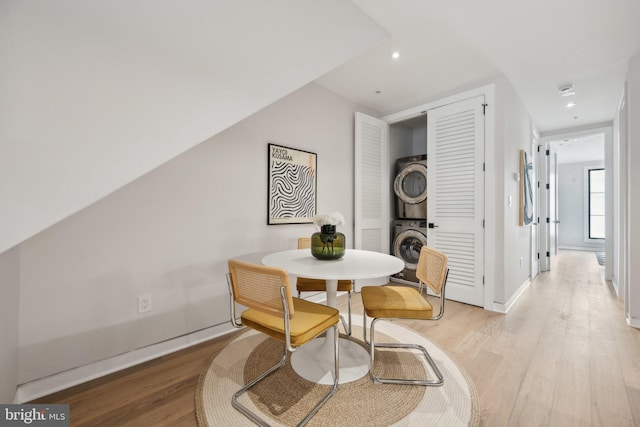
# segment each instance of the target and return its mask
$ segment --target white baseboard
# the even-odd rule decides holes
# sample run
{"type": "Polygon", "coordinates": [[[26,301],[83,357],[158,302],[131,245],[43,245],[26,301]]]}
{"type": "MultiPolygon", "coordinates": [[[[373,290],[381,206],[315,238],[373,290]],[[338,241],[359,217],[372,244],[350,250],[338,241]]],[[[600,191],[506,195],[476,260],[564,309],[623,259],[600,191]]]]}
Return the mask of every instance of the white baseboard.
{"type": "MultiPolygon", "coordinates": [[[[228,322],[155,344],[139,349],[55,374],[43,378],[19,385],[13,403],[17,404],[27,402],[68,388],[136,365],[232,332],[236,329],[228,322]]],[[[319,303],[326,303],[326,295],[323,291],[309,297],[308,300],[319,303]]],[[[338,291],[338,295],[344,294],[338,291]]]]}
{"type": "Polygon", "coordinates": [[[640,318],[633,317],[627,314],[627,321],[628,325],[635,328],[640,329],[640,318]]]}
{"type": "Polygon", "coordinates": [[[577,246],[563,245],[558,247],[559,250],[575,250],[579,251],[598,252],[604,252],[604,246],[577,246]]]}
{"type": "Polygon", "coordinates": [[[19,385],[15,396],[14,403],[24,403],[106,375],[156,358],[229,333],[235,330],[230,323],[226,323],[214,326],[139,349],[48,376],[43,378],[19,385]]]}
{"type": "Polygon", "coordinates": [[[525,281],[516,291],[506,303],[500,303],[494,302],[492,307],[492,311],[493,311],[505,314],[513,307],[522,294],[527,288],[531,283],[530,277],[525,280],[525,281]]]}

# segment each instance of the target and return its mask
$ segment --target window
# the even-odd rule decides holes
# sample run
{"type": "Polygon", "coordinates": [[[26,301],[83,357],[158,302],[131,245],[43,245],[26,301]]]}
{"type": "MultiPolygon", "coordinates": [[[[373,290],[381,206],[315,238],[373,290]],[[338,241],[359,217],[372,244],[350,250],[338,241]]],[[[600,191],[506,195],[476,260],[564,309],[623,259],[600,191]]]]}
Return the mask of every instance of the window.
{"type": "Polygon", "coordinates": [[[589,239],[605,239],[605,170],[601,168],[599,169],[588,169],[588,205],[589,209],[588,216],[588,223],[589,239]]]}

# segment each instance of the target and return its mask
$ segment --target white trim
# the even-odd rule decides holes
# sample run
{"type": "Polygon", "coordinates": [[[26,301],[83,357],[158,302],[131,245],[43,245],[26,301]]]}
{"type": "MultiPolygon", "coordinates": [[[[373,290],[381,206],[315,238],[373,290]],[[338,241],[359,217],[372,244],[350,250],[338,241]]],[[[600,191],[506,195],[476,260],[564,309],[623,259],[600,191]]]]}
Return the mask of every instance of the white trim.
{"type": "MultiPolygon", "coordinates": [[[[496,182],[495,147],[495,113],[496,109],[495,82],[480,87],[446,97],[405,110],[387,115],[380,118],[391,124],[422,115],[425,111],[479,96],[484,96],[487,107],[485,111],[485,123],[484,160],[485,164],[484,183],[484,205],[485,215],[484,242],[485,254],[491,254],[496,252],[496,232],[497,228],[495,203],[496,197],[496,182]]],[[[495,263],[491,262],[490,257],[484,257],[484,308],[493,312],[495,292],[495,280],[496,276],[495,263]]]]}
{"type": "MultiPolygon", "coordinates": [[[[198,344],[230,333],[236,330],[229,322],[214,326],[139,349],[58,373],[26,383],[19,385],[16,392],[13,403],[18,404],[30,401],[83,383],[157,358],[198,344]]],[[[320,292],[309,297],[308,300],[319,303],[326,303],[326,293],[320,292]]],[[[347,292],[339,292],[338,295],[345,294],[347,292]]]]}
{"type": "Polygon", "coordinates": [[[627,314],[627,324],[632,327],[635,328],[640,329],[640,318],[629,316],[631,315],[627,314]]]}
{"type": "Polygon", "coordinates": [[[529,277],[525,281],[505,304],[493,302],[492,311],[498,312],[500,313],[507,314],[509,311],[515,304],[520,297],[529,286],[532,283],[529,277]]]}
{"type": "Polygon", "coordinates": [[[542,142],[549,142],[571,137],[575,137],[586,136],[605,132],[614,125],[612,121],[605,122],[589,125],[579,127],[562,129],[557,131],[545,132],[540,132],[542,142]]]}
{"type": "MultiPolygon", "coordinates": [[[[613,268],[618,262],[618,255],[613,249],[615,244],[614,225],[620,218],[614,218],[614,205],[613,195],[614,191],[613,182],[614,165],[613,158],[613,139],[614,121],[613,121],[550,132],[541,133],[541,141],[547,143],[568,137],[584,136],[603,133],[605,140],[604,167],[605,169],[605,203],[606,207],[605,222],[605,234],[610,237],[605,239],[605,253],[608,260],[605,270],[605,280],[612,280],[614,275],[613,268]]],[[[621,106],[624,101],[624,91],[619,105],[621,106]]],[[[625,82],[625,90],[627,86],[625,82]]]]}
{"type": "Polygon", "coordinates": [[[539,163],[538,149],[540,136],[538,131],[533,122],[531,122],[531,161],[533,165],[533,175],[534,191],[535,195],[534,200],[534,214],[536,219],[530,228],[530,277],[533,281],[540,271],[540,265],[539,258],[540,254],[539,247],[540,230],[537,225],[539,224],[540,212],[539,194],[540,192],[539,183],[540,179],[539,174],[539,163]],[[538,182],[538,186],[534,184],[538,182]]]}
{"type": "Polygon", "coordinates": [[[226,323],[214,326],[169,340],[82,366],[51,375],[43,378],[19,385],[15,396],[14,403],[21,403],[30,401],[68,388],[139,364],[229,333],[235,330],[230,323],[226,323]]]}
{"type": "MultiPolygon", "coordinates": [[[[387,121],[390,124],[396,123],[402,121],[422,115],[426,111],[479,96],[491,94],[491,100],[493,103],[493,95],[495,88],[495,84],[490,84],[481,87],[446,97],[394,113],[382,117],[381,120],[387,121]]],[[[484,101],[489,103],[489,100],[484,101]]]]}
{"type": "MultiPolygon", "coordinates": [[[[605,239],[599,238],[589,238],[590,231],[589,228],[590,222],[589,215],[590,211],[590,207],[589,203],[590,199],[590,192],[589,185],[590,179],[589,172],[592,170],[598,170],[602,169],[605,173],[605,177],[607,172],[606,170],[604,161],[599,162],[586,162],[583,168],[583,184],[584,188],[583,201],[583,242],[594,244],[601,243],[604,248],[605,239]]],[[[607,229],[605,225],[605,238],[607,229]]],[[[608,190],[605,188],[605,196],[608,190]]]]}
{"type": "Polygon", "coordinates": [[[590,246],[592,247],[584,246],[577,246],[565,245],[559,246],[559,250],[573,250],[591,252],[604,252],[604,244],[599,245],[601,246],[590,246]]]}

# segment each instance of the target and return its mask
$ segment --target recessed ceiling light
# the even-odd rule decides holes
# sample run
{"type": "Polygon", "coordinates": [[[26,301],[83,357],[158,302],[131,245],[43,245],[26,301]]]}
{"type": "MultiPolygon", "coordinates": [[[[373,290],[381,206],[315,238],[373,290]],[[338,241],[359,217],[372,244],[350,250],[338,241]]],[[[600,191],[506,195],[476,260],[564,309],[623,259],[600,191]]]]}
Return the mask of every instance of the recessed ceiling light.
{"type": "Polygon", "coordinates": [[[396,51],[392,53],[391,56],[392,59],[398,59],[400,57],[400,53],[397,51],[396,51]]]}
{"type": "Polygon", "coordinates": [[[575,102],[569,102],[564,106],[567,108],[572,108],[577,105],[575,102]]]}

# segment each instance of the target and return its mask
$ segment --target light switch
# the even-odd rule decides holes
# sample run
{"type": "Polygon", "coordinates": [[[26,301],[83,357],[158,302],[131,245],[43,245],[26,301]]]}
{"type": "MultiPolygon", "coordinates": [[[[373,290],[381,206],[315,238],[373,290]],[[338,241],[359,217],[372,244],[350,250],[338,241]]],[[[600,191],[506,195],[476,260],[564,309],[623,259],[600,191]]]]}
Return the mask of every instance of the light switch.
{"type": "Polygon", "coordinates": [[[513,198],[510,194],[508,197],[508,207],[512,207],[513,203],[513,198]]]}

